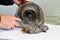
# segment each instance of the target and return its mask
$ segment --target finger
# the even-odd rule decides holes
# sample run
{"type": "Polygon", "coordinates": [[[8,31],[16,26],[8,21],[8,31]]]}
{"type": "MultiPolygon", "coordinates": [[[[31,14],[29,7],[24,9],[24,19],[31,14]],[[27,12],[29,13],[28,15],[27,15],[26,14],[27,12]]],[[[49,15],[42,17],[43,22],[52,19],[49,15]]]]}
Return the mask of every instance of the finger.
{"type": "Polygon", "coordinates": [[[11,29],[15,28],[14,25],[12,26],[10,26],[5,29],[11,29]]]}
{"type": "Polygon", "coordinates": [[[14,23],[12,24],[4,25],[6,26],[5,29],[12,29],[10,28],[14,27],[14,23]]]}
{"type": "Polygon", "coordinates": [[[30,0],[24,0],[28,2],[30,0]]]}
{"type": "Polygon", "coordinates": [[[0,28],[4,28],[5,26],[2,24],[0,24],[0,28]]]}
{"type": "Polygon", "coordinates": [[[20,4],[20,1],[19,0],[13,0],[15,4],[18,4],[16,5],[20,4]]]}
{"type": "Polygon", "coordinates": [[[13,17],[13,18],[15,21],[20,22],[22,20],[19,18],[13,17]]]}
{"type": "Polygon", "coordinates": [[[16,18],[16,21],[19,22],[22,20],[20,18],[16,18]]]}
{"type": "Polygon", "coordinates": [[[0,28],[3,29],[7,29],[7,28],[4,24],[0,24],[0,28]]]}
{"type": "Polygon", "coordinates": [[[11,29],[15,28],[15,26],[12,26],[11,29]]]}
{"type": "Polygon", "coordinates": [[[20,26],[19,25],[18,21],[17,23],[16,21],[14,25],[16,26],[14,27],[16,27],[20,26]]]}

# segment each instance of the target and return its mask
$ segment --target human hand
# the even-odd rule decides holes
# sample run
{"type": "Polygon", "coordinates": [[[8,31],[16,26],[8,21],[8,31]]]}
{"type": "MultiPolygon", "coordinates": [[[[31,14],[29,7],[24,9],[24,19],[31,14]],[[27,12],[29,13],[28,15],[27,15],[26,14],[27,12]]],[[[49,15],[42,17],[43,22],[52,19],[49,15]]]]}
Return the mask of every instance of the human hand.
{"type": "Polygon", "coordinates": [[[14,3],[18,5],[20,5],[25,4],[23,3],[30,1],[28,0],[13,0],[14,3]]]}
{"type": "Polygon", "coordinates": [[[1,19],[0,28],[7,29],[15,28],[15,27],[19,26],[19,23],[17,23],[21,21],[21,19],[19,18],[17,18],[13,16],[7,15],[1,15],[1,19]]]}

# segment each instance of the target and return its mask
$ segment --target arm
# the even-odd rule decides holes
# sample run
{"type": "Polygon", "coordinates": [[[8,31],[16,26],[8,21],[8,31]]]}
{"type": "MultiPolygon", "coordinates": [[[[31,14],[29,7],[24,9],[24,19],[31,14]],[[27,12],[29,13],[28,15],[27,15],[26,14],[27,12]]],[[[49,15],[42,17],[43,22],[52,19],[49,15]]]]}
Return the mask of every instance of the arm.
{"type": "Polygon", "coordinates": [[[0,0],[0,5],[13,5],[14,4],[13,0],[0,0]]]}
{"type": "Polygon", "coordinates": [[[14,3],[18,5],[23,4],[26,2],[30,1],[28,0],[0,0],[0,5],[13,5],[14,3]]]}

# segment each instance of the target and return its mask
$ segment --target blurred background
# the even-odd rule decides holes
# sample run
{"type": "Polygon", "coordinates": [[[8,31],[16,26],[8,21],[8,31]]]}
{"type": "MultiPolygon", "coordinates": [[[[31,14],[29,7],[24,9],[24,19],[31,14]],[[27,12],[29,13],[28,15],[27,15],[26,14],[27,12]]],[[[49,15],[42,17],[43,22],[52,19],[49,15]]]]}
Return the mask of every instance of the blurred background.
{"type": "MultiPolygon", "coordinates": [[[[60,0],[29,0],[39,5],[42,9],[43,10],[45,23],[51,24],[60,25],[60,0]]],[[[6,6],[0,5],[0,14],[9,14],[14,16],[17,12],[17,10],[18,6],[14,4],[15,5],[10,6],[6,6]]]]}

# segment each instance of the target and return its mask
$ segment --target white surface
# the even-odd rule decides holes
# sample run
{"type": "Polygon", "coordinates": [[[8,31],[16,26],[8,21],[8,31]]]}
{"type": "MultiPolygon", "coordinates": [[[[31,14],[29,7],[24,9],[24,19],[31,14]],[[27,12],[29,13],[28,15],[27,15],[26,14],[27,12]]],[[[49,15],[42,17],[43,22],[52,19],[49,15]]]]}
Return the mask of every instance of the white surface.
{"type": "Polygon", "coordinates": [[[49,26],[49,30],[45,33],[32,34],[25,34],[21,32],[19,28],[16,28],[12,30],[0,30],[0,38],[2,38],[14,40],[60,40],[60,26],[58,25],[54,25],[46,24],[49,26]]]}

